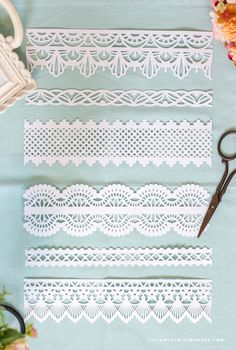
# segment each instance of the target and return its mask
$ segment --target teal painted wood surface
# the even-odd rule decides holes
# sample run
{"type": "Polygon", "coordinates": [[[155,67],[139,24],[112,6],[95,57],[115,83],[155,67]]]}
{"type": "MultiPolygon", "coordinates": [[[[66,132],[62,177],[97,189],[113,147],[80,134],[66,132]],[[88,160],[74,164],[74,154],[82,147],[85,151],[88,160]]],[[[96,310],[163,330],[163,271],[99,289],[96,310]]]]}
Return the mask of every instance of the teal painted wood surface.
{"type": "MultiPolygon", "coordinates": [[[[235,102],[236,80],[236,68],[228,61],[222,44],[214,43],[213,81],[208,80],[201,74],[193,74],[181,81],[169,74],[161,73],[151,80],[145,79],[142,75],[130,71],[124,78],[117,79],[106,73],[98,72],[89,79],[69,70],[56,80],[45,71],[35,70],[33,75],[39,87],[56,88],[159,89],[214,89],[214,108],[189,109],[136,108],[120,107],[45,107],[25,106],[22,100],[0,117],[0,281],[12,294],[10,300],[23,311],[23,277],[68,277],[72,278],[113,277],[157,277],[169,276],[204,278],[213,278],[213,319],[211,324],[205,321],[193,324],[186,320],[178,325],[169,320],[160,325],[152,320],[143,325],[134,320],[127,325],[117,320],[109,325],[100,320],[91,326],[85,319],[75,325],[66,320],[58,325],[51,320],[41,324],[34,322],[39,332],[39,338],[31,343],[31,349],[57,350],[70,349],[102,350],[181,349],[226,350],[236,348],[236,305],[235,301],[236,279],[236,228],[235,224],[236,182],[232,183],[207,233],[200,239],[177,236],[174,232],[159,238],[144,237],[136,233],[120,238],[112,238],[99,233],[83,238],[71,237],[62,232],[50,238],[38,238],[27,234],[23,228],[23,193],[29,186],[40,183],[52,184],[62,188],[75,183],[84,183],[99,187],[112,183],[125,183],[135,188],[146,183],[160,183],[167,186],[174,187],[183,183],[198,183],[206,187],[212,194],[223,170],[215,148],[219,135],[226,129],[236,126],[236,107],[235,102]],[[189,166],[185,168],[177,165],[172,168],[164,165],[143,167],[136,165],[131,168],[126,165],[116,167],[111,165],[104,167],[98,165],[91,167],[84,165],[77,167],[70,165],[64,167],[57,165],[51,167],[44,165],[37,167],[31,165],[23,166],[23,132],[24,118],[31,120],[38,118],[45,120],[52,118],[59,121],[64,118],[71,120],[79,118],[85,121],[92,117],[98,121],[103,119],[114,120],[118,118],[125,121],[131,118],[137,121],[144,119],[155,120],[214,119],[213,167],[204,166],[200,168],[189,166]],[[36,269],[24,268],[24,251],[25,247],[75,246],[79,247],[93,246],[136,246],[199,245],[212,246],[214,255],[213,267],[112,268],[36,269]],[[158,338],[194,338],[203,342],[159,342],[158,338]]],[[[211,30],[209,0],[168,0],[164,2],[159,0],[66,0],[47,0],[33,1],[15,0],[14,2],[21,16],[25,29],[31,27],[53,27],[117,29],[121,28],[134,29],[186,29],[211,30]]],[[[4,34],[11,32],[11,23],[4,11],[0,12],[0,32],[4,34]]],[[[24,46],[18,52],[24,60],[24,46]]]]}

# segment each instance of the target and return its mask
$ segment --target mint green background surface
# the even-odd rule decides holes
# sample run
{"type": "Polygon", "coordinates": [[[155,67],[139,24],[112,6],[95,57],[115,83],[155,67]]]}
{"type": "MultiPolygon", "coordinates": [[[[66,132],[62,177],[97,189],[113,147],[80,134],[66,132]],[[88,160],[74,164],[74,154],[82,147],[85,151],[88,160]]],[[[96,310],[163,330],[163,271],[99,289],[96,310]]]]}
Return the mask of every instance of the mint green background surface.
{"type": "MultiPolygon", "coordinates": [[[[23,228],[23,193],[31,185],[42,183],[54,184],[60,188],[77,183],[84,183],[98,187],[113,183],[125,183],[135,188],[147,183],[160,183],[173,188],[184,183],[197,183],[203,185],[212,193],[224,169],[216,152],[216,140],[224,130],[235,126],[236,68],[226,59],[226,52],[221,44],[215,42],[214,50],[213,80],[206,79],[202,73],[197,74],[193,73],[182,81],[170,74],[161,73],[151,80],[131,71],[124,77],[117,79],[107,73],[98,72],[89,79],[81,76],[77,70],[73,73],[69,70],[56,80],[45,71],[35,70],[33,74],[40,87],[75,88],[140,89],[207,89],[214,88],[214,108],[193,109],[189,108],[179,109],[108,107],[33,107],[25,106],[22,100],[0,117],[0,283],[13,293],[9,300],[23,312],[23,277],[65,277],[70,278],[139,277],[173,277],[212,278],[213,286],[213,313],[212,324],[203,320],[194,325],[186,319],[178,325],[169,320],[160,325],[152,320],[143,325],[135,320],[126,325],[117,319],[110,325],[101,320],[92,325],[84,319],[75,325],[67,320],[57,325],[51,319],[41,324],[34,322],[39,332],[39,338],[31,343],[31,349],[50,350],[75,349],[80,350],[161,349],[165,350],[180,349],[227,350],[236,348],[236,304],[235,300],[236,280],[236,236],[235,223],[236,181],[232,183],[208,231],[200,240],[181,237],[172,232],[163,237],[149,238],[135,233],[122,238],[110,238],[99,232],[85,238],[73,238],[61,232],[51,238],[39,238],[29,235],[23,228]],[[125,121],[131,118],[138,121],[146,118],[152,120],[213,119],[214,125],[213,167],[204,166],[199,168],[192,166],[184,168],[177,165],[171,168],[164,165],[159,167],[151,166],[144,168],[138,165],[130,168],[126,165],[116,167],[111,165],[104,167],[98,165],[91,167],[84,165],[77,167],[71,165],[64,167],[57,165],[52,167],[44,166],[23,165],[23,126],[24,118],[46,120],[50,118],[59,121],[64,118],[72,120],[78,117],[85,121],[92,117],[97,121],[104,119],[113,120],[118,118],[125,121]],[[158,246],[170,246],[205,245],[213,248],[214,256],[213,267],[153,268],[90,268],[24,269],[24,248],[29,247],[45,247],[56,246],[61,247],[158,246]],[[160,343],[159,338],[187,338],[186,342],[160,343]],[[188,343],[189,338],[203,339],[201,343],[188,343]]],[[[24,27],[47,27],[119,29],[187,29],[210,30],[211,26],[209,15],[210,8],[207,0],[142,0],[66,0],[15,0],[14,2],[22,18],[24,27]]],[[[11,33],[11,23],[4,10],[0,11],[0,32],[5,35],[11,33]]],[[[17,51],[24,60],[24,47],[17,51]]]]}

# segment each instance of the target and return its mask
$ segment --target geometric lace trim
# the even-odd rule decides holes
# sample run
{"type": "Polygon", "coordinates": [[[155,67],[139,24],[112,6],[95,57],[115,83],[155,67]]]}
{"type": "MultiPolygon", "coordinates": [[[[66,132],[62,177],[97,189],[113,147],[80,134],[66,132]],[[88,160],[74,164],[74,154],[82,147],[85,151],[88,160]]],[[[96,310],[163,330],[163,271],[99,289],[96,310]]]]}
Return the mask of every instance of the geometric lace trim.
{"type": "Polygon", "coordinates": [[[197,166],[204,164],[211,165],[212,151],[212,122],[209,121],[205,123],[198,120],[192,123],[185,120],[179,123],[173,121],[163,122],[161,121],[149,122],[145,120],[139,123],[132,120],[124,123],[118,120],[110,123],[105,120],[97,123],[92,120],[84,123],[77,119],[71,123],[65,119],[58,123],[52,120],[50,120],[44,123],[39,120],[32,122],[25,121],[24,130],[24,160],[26,165],[29,162],[38,165],[44,162],[51,165],[57,162],[64,166],[71,162],[77,166],[84,162],[91,166],[97,162],[104,166],[111,162],[118,167],[122,162],[132,166],[136,163],[146,166],[151,163],[157,166],[163,163],[172,166],[177,163],[185,166],[191,163],[197,166]]]}
{"type": "Polygon", "coordinates": [[[67,318],[73,322],[77,322],[84,318],[92,323],[96,321],[100,318],[109,323],[117,318],[126,323],[134,319],[144,323],[151,318],[160,323],[169,318],[177,323],[187,319],[194,323],[203,318],[211,322],[212,293],[211,280],[171,279],[143,279],[139,280],[115,279],[102,280],[56,279],[26,279],[24,285],[25,309],[25,321],[34,318],[40,322],[44,322],[47,318],[51,318],[58,323],[67,318]]]}
{"type": "Polygon", "coordinates": [[[92,105],[99,106],[124,106],[137,107],[141,106],[150,107],[192,107],[196,108],[205,107],[212,107],[212,91],[194,90],[189,91],[183,90],[158,90],[160,91],[150,90],[143,91],[139,90],[104,90],[106,89],[93,90],[85,89],[87,90],[69,89],[62,90],[60,89],[38,89],[26,96],[26,105],[33,105],[44,106],[49,105],[58,106],[62,105],[69,106],[88,106],[92,105]]]}
{"type": "Polygon", "coordinates": [[[76,29],[44,29],[27,29],[27,36],[28,39],[26,51],[28,66],[32,70],[36,67],[45,68],[56,77],[64,73],[65,68],[78,69],[81,75],[88,77],[92,76],[98,69],[103,71],[107,70],[116,77],[119,78],[125,75],[129,69],[141,72],[146,78],[152,78],[157,75],[160,70],[167,71],[171,71],[174,75],[180,79],[184,78],[192,71],[202,71],[206,77],[211,78],[212,52],[212,32],[186,31],[168,31],[146,30],[98,30],[76,29]]]}
{"type": "Polygon", "coordinates": [[[135,191],[127,186],[116,184],[106,186],[99,191],[89,186],[81,184],[77,184],[68,187],[61,192],[55,187],[48,185],[38,185],[30,187],[24,194],[25,201],[24,206],[25,223],[24,226],[28,233],[38,236],[50,236],[63,229],[68,235],[81,236],[85,236],[94,233],[97,229],[109,236],[123,236],[135,231],[148,236],[160,236],[172,230],[183,236],[196,236],[198,232],[209,203],[209,193],[203,188],[195,184],[183,185],[172,191],[164,186],[158,185],[146,185],[140,188],[135,191]]]}
{"type": "Polygon", "coordinates": [[[25,250],[25,257],[26,255],[25,265],[29,267],[89,267],[93,266],[97,267],[114,266],[203,266],[212,265],[212,249],[207,247],[169,248],[142,248],[137,248],[63,248],[31,248],[25,250]]]}

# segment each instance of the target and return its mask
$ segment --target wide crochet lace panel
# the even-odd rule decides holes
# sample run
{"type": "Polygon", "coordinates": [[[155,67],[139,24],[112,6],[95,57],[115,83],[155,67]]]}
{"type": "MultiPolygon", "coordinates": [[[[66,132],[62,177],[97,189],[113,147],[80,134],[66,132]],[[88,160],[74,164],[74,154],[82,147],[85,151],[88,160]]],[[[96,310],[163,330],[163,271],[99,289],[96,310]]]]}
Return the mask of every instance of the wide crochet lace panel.
{"type": "Polygon", "coordinates": [[[39,322],[43,322],[48,318],[52,318],[55,322],[60,322],[64,319],[67,318],[73,322],[77,322],[84,318],[93,323],[100,318],[107,322],[111,322],[117,318],[126,323],[135,318],[143,323],[152,318],[160,323],[169,318],[177,323],[186,318],[194,323],[203,318],[211,322],[211,280],[172,279],[122,280],[88,280],[26,279],[24,287],[25,307],[25,321],[35,317],[39,322]]]}
{"type": "Polygon", "coordinates": [[[33,267],[87,267],[94,266],[98,267],[103,266],[107,266],[111,267],[116,266],[203,266],[212,265],[212,249],[205,247],[192,247],[172,248],[168,247],[152,248],[114,248],[111,247],[107,248],[32,248],[24,250],[26,258],[25,262],[26,266],[33,267]]]}
{"type": "Polygon", "coordinates": [[[61,29],[37,28],[27,30],[27,37],[28,39],[26,51],[28,66],[32,71],[35,67],[46,68],[53,75],[57,77],[64,73],[65,69],[69,67],[73,70],[78,69],[80,73],[86,77],[90,77],[99,69],[103,71],[107,70],[114,76],[119,78],[125,75],[128,70],[138,71],[148,78],[152,78],[156,76],[160,70],[172,72],[177,77],[181,79],[187,76],[192,71],[204,73],[206,77],[211,78],[212,54],[212,32],[188,31],[123,30],[98,30],[76,29],[61,29]]]}
{"type": "Polygon", "coordinates": [[[24,204],[25,222],[24,227],[30,233],[37,236],[50,236],[62,229],[68,234],[78,236],[85,236],[93,233],[97,230],[101,230],[104,234],[112,236],[122,236],[135,231],[148,236],[159,236],[164,234],[171,230],[175,231],[179,234],[186,236],[196,236],[198,232],[208,206],[209,194],[204,188],[193,184],[183,185],[172,191],[164,186],[158,185],[146,185],[135,191],[127,186],[115,184],[107,186],[98,191],[90,186],[79,184],[68,187],[61,192],[53,186],[41,184],[30,187],[24,194],[25,203],[24,204]]]}
{"type": "Polygon", "coordinates": [[[188,91],[184,90],[134,90],[108,90],[104,89],[92,90],[86,89],[82,90],[74,89],[42,89],[42,88],[34,91],[26,96],[26,105],[48,106],[47,105],[59,106],[63,105],[72,107],[77,106],[90,106],[92,105],[105,107],[106,106],[120,106],[139,107],[143,106],[148,107],[191,107],[195,108],[206,107],[211,107],[213,99],[212,90],[205,91],[201,90],[192,90],[188,91]]]}
{"type": "Polygon", "coordinates": [[[185,166],[191,163],[197,166],[204,164],[211,165],[212,155],[212,121],[204,123],[198,120],[192,123],[185,121],[178,123],[174,121],[169,121],[165,123],[160,121],[156,121],[152,123],[145,120],[139,123],[131,120],[125,123],[117,120],[111,123],[104,121],[97,123],[93,120],[83,123],[78,119],[71,123],[65,120],[58,123],[52,120],[50,120],[44,123],[39,120],[32,122],[25,121],[24,134],[24,158],[25,164],[31,162],[38,165],[44,162],[51,165],[57,162],[63,165],[70,163],[70,162],[78,166],[83,162],[92,165],[97,162],[105,166],[109,163],[113,163],[118,167],[122,162],[132,166],[136,163],[146,166],[151,163],[157,166],[163,163],[172,166],[177,163],[185,166]]]}

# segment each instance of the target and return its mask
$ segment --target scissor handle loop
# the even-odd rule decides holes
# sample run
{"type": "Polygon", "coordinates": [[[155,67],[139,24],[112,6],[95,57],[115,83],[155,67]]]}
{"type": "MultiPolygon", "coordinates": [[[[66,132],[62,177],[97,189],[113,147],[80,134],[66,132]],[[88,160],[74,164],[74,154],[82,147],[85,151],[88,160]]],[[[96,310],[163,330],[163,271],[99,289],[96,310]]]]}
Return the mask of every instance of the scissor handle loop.
{"type": "Polygon", "coordinates": [[[21,21],[16,9],[15,8],[10,1],[11,0],[0,0],[0,5],[3,6],[9,15],[13,24],[14,30],[14,37],[9,36],[7,39],[12,48],[13,49],[17,48],[22,44],[23,38],[23,29],[21,21]]]}
{"type": "Polygon", "coordinates": [[[0,307],[1,307],[5,310],[12,314],[17,320],[19,322],[20,330],[22,334],[26,334],[26,328],[24,320],[20,313],[13,307],[12,306],[0,303],[0,307]]]}
{"type": "Polygon", "coordinates": [[[224,139],[229,135],[234,134],[236,135],[236,130],[228,130],[230,131],[226,131],[220,138],[218,142],[218,144],[217,149],[220,156],[224,162],[226,162],[236,159],[236,151],[234,154],[230,155],[225,155],[224,151],[223,153],[221,147],[221,146],[224,139]]]}

